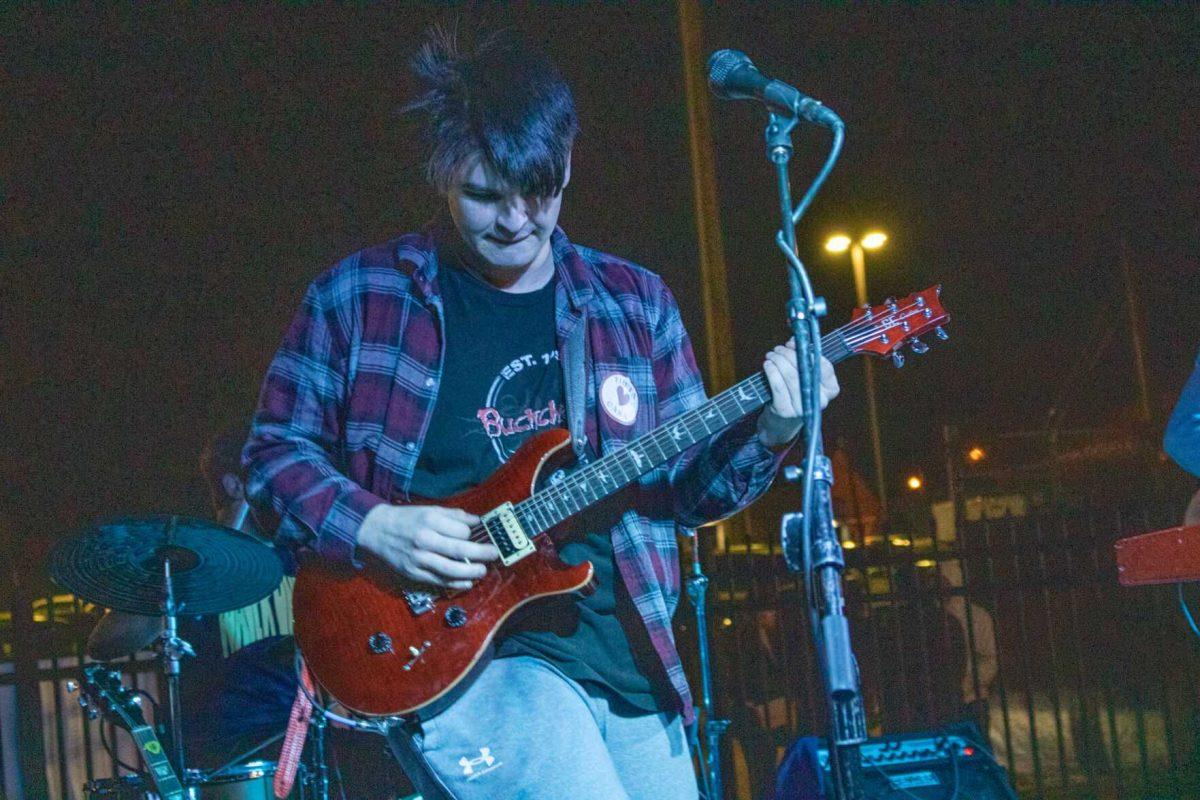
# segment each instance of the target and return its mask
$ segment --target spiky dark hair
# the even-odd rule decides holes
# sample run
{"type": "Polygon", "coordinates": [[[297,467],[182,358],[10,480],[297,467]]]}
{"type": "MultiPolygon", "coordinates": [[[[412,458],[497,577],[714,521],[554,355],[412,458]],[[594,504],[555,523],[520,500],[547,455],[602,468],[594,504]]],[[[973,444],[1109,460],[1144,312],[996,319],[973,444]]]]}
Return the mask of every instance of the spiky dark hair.
{"type": "Polygon", "coordinates": [[[563,188],[571,149],[579,127],[571,91],[547,56],[507,32],[490,33],[475,44],[466,42],[456,27],[432,27],[410,66],[426,90],[405,108],[426,115],[427,178],[441,193],[447,191],[469,159],[479,154],[501,181],[527,195],[552,196],[563,188]]]}

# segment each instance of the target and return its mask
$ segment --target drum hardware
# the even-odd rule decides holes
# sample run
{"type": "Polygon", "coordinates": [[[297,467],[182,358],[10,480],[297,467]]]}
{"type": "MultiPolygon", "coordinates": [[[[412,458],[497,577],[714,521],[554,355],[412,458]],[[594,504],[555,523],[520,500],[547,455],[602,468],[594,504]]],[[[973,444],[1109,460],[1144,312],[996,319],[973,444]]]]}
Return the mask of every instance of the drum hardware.
{"type": "Polygon", "coordinates": [[[90,660],[108,662],[150,648],[162,634],[162,618],[130,614],[111,610],[106,612],[92,630],[87,640],[84,653],[90,660]]]}
{"type": "MultiPolygon", "coordinates": [[[[195,652],[179,635],[176,622],[180,614],[207,616],[254,604],[274,591],[283,576],[282,566],[272,547],[254,536],[204,520],[178,516],[126,518],[98,526],[59,545],[51,556],[50,571],[54,580],[83,599],[110,608],[90,634],[86,654],[95,661],[109,661],[154,645],[168,686],[166,729],[172,741],[155,746],[182,779],[182,796],[188,800],[273,800],[276,762],[246,760],[285,736],[281,731],[213,771],[186,768],[179,694],[180,661],[195,652]]],[[[362,719],[341,715],[305,687],[304,691],[314,708],[308,727],[313,740],[297,778],[304,800],[329,800],[330,789],[326,733],[329,722],[382,735],[395,720],[387,718],[362,719]]],[[[158,800],[165,794],[144,773],[90,781],[84,788],[85,800],[158,800]]],[[[116,684],[107,688],[136,708],[139,698],[120,684],[120,674],[91,663],[84,668],[83,684],[94,685],[101,675],[116,684]]],[[[83,711],[91,716],[119,716],[110,703],[88,702],[83,711]]]]}
{"type": "MultiPolygon", "coordinates": [[[[180,660],[195,653],[192,646],[178,635],[177,616],[184,612],[199,616],[232,611],[262,600],[278,587],[283,575],[282,564],[272,548],[251,535],[207,521],[175,515],[123,519],[97,526],[57,546],[50,557],[50,572],[54,580],[83,599],[127,615],[159,618],[162,623],[106,617],[89,638],[88,654],[112,658],[143,647],[145,634],[153,628],[168,692],[167,726],[173,758],[167,759],[156,739],[142,754],[154,771],[156,787],[163,766],[176,775],[211,780],[186,767],[179,686],[180,660]],[[161,763],[152,764],[150,758],[161,755],[161,763]]],[[[119,685],[110,688],[118,702],[106,704],[106,712],[120,715],[120,707],[136,704],[119,685]]],[[[96,664],[84,668],[85,680],[96,682],[96,664]]],[[[210,779],[223,781],[234,768],[210,779]]],[[[116,785],[116,790],[125,791],[127,782],[116,785]]]]}
{"type": "Polygon", "coordinates": [[[175,600],[170,558],[163,558],[164,582],[163,618],[164,630],[159,641],[163,672],[167,676],[168,699],[168,728],[175,754],[175,766],[181,774],[186,774],[183,736],[182,731],[182,709],[179,683],[180,677],[180,663],[183,657],[196,655],[191,645],[177,635],[177,612],[179,608],[175,600]]]}
{"type": "Polygon", "coordinates": [[[205,520],[177,515],[160,515],[138,518],[124,518],[101,524],[59,544],[50,555],[49,570],[55,581],[86,601],[117,611],[149,617],[162,617],[164,596],[164,563],[170,562],[176,613],[203,616],[232,611],[256,603],[274,591],[283,577],[283,566],[274,550],[255,536],[205,520]]]}

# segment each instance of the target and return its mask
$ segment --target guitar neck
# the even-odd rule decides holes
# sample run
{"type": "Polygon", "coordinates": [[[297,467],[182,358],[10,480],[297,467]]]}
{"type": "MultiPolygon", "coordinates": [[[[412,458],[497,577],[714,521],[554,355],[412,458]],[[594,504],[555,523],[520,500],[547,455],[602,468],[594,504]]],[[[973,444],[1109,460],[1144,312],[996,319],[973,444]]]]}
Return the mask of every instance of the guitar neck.
{"type": "Polygon", "coordinates": [[[139,751],[145,761],[152,780],[164,800],[183,800],[184,795],[182,786],[169,759],[151,727],[147,725],[130,726],[130,734],[139,747],[139,751]]]}
{"type": "MultiPolygon", "coordinates": [[[[574,472],[564,481],[539,492],[516,506],[516,512],[529,533],[541,533],[606,497],[684,451],[767,404],[771,396],[765,373],[759,372],[620,449],[574,472]]],[[[822,337],[822,354],[834,364],[855,354],[844,335],[845,326],[822,337]]]]}

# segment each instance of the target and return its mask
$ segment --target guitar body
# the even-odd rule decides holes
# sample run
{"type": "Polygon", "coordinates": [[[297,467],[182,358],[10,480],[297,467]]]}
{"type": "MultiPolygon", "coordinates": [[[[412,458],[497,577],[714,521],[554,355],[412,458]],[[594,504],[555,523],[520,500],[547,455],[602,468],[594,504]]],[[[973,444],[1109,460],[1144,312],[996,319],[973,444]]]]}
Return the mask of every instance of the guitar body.
{"type": "MultiPolygon", "coordinates": [[[[479,665],[498,629],[518,608],[538,598],[591,589],[593,570],[589,561],[571,567],[560,560],[550,535],[535,536],[536,551],[511,565],[489,564],[487,574],[467,592],[429,595],[433,606],[417,613],[389,566],[370,560],[362,570],[328,564],[315,556],[302,560],[294,588],[295,637],[310,670],[322,686],[347,708],[366,716],[404,715],[453,697],[453,689],[479,665]]],[[[554,428],[532,436],[488,481],[462,494],[435,502],[481,515],[507,502],[516,503],[529,497],[541,476],[570,463],[569,433],[554,428]]]]}

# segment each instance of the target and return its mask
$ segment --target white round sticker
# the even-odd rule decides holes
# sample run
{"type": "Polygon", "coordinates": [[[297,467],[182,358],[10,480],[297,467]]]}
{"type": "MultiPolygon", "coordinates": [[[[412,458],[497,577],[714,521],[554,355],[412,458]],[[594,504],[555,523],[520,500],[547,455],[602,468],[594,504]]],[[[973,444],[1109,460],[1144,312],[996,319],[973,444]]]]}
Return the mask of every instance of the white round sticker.
{"type": "Polygon", "coordinates": [[[609,417],[624,425],[631,425],[636,418],[638,407],[638,394],[632,382],[626,375],[614,374],[607,377],[601,385],[600,394],[601,405],[609,417]]]}

